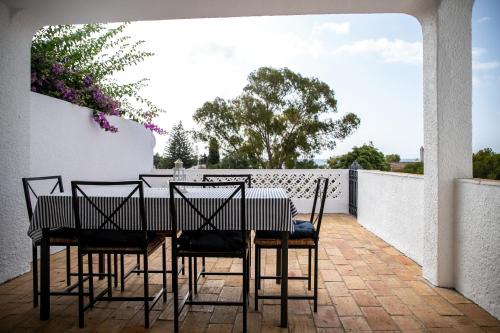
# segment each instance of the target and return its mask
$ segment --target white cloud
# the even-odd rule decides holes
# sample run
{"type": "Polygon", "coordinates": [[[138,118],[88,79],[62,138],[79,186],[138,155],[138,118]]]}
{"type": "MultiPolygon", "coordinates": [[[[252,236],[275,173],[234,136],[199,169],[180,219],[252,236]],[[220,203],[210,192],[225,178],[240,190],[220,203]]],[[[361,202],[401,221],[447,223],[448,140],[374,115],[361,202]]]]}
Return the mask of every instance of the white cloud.
{"type": "Polygon", "coordinates": [[[479,18],[477,21],[477,23],[483,23],[491,20],[492,18],[488,16],[486,16],[479,18]]]}
{"type": "Polygon", "coordinates": [[[491,70],[499,67],[500,65],[500,63],[496,61],[484,62],[478,61],[474,61],[473,60],[472,65],[473,70],[491,70]]]}
{"type": "Polygon", "coordinates": [[[500,66],[500,63],[497,61],[481,61],[479,58],[488,52],[485,48],[473,47],[472,52],[472,66],[473,70],[482,70],[486,71],[494,69],[500,66]]]}
{"type": "Polygon", "coordinates": [[[325,32],[333,32],[337,34],[346,34],[350,32],[350,22],[344,22],[340,23],[332,22],[327,22],[314,26],[313,30],[313,34],[319,34],[325,32]]]}
{"type": "Polygon", "coordinates": [[[334,53],[339,54],[363,54],[370,53],[378,55],[384,62],[391,63],[422,64],[422,42],[410,42],[398,39],[392,40],[385,38],[380,38],[378,39],[370,39],[357,41],[347,44],[342,45],[335,50],[334,53]]]}

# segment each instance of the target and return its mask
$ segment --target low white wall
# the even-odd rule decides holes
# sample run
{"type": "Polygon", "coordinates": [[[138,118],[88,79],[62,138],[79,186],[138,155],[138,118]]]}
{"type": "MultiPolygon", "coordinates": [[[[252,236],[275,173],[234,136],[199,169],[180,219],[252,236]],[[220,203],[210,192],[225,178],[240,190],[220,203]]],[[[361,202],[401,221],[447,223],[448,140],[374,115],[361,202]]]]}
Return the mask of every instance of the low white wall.
{"type": "Polygon", "coordinates": [[[399,250],[417,263],[422,264],[423,258],[424,218],[424,181],[423,176],[400,173],[382,172],[378,171],[358,170],[358,194],[357,219],[360,224],[399,250]]]}
{"type": "MultiPolygon", "coordinates": [[[[108,133],[101,129],[91,118],[91,110],[64,101],[35,93],[31,93],[31,107],[30,174],[25,176],[63,175],[65,190],[70,190],[70,180],[112,180],[137,179],[138,173],[150,171],[153,165],[153,150],[155,142],[152,133],[141,125],[131,121],[116,117],[109,117],[110,123],[120,128],[118,133],[108,133]]],[[[15,246],[0,247],[1,268],[0,273],[0,283],[19,275],[29,270],[31,261],[31,241],[27,235],[28,221],[26,212],[25,219],[18,221],[10,221],[14,224],[14,232],[8,237],[16,240],[15,246]]],[[[21,187],[21,178],[18,185],[21,187]]]]}
{"type": "MultiPolygon", "coordinates": [[[[328,194],[325,203],[324,213],[348,213],[348,195],[349,187],[348,170],[342,169],[291,169],[287,170],[277,169],[188,169],[186,172],[186,179],[192,181],[201,181],[204,174],[252,174],[252,186],[257,187],[280,187],[285,188],[288,194],[294,203],[299,213],[310,213],[312,209],[313,197],[315,186],[315,180],[320,176],[329,178],[328,194]]],[[[172,174],[172,169],[157,169],[153,172],[158,173],[172,174]]]]}
{"type": "Polygon", "coordinates": [[[456,183],[456,197],[455,254],[455,288],[465,296],[485,309],[496,317],[500,319],[500,181],[469,179],[459,179],[456,183]]]}

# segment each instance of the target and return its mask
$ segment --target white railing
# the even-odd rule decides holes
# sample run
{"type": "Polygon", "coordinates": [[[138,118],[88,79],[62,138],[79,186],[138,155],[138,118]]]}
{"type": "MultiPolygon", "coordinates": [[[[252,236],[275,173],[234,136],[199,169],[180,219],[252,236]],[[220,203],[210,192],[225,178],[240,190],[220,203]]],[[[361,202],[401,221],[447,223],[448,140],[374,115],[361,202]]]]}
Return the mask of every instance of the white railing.
{"type": "MultiPolygon", "coordinates": [[[[293,169],[289,170],[273,169],[188,169],[186,172],[186,177],[188,181],[201,181],[204,174],[252,174],[252,187],[277,187],[284,188],[292,199],[299,212],[304,213],[310,213],[315,189],[315,180],[320,176],[329,178],[328,194],[325,204],[325,213],[348,213],[348,170],[340,169],[293,169]]],[[[153,173],[168,174],[172,174],[172,169],[155,169],[153,173]]]]}

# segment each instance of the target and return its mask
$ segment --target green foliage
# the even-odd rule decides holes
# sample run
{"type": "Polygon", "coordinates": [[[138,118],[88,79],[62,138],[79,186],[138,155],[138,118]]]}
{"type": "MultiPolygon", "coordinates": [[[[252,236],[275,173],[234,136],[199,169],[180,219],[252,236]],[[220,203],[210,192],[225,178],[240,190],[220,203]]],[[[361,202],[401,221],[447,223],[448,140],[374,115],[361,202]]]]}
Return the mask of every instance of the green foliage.
{"type": "Polygon", "coordinates": [[[250,159],[249,161],[248,156],[240,152],[237,151],[226,155],[221,161],[218,166],[218,168],[216,164],[215,166],[216,168],[225,169],[245,169],[252,168],[252,165],[250,163],[250,159]]]}
{"type": "Polygon", "coordinates": [[[496,153],[490,148],[486,148],[479,151],[473,155],[473,174],[474,178],[493,179],[500,180],[500,154],[496,153]]]}
{"type": "Polygon", "coordinates": [[[31,65],[32,69],[31,86],[32,90],[49,96],[58,98],[93,109],[96,117],[98,112],[108,115],[124,116],[145,125],[150,129],[162,134],[165,132],[157,126],[152,124],[152,120],[163,110],[154,105],[151,101],[139,95],[139,91],[148,84],[146,79],[124,84],[119,84],[113,79],[114,75],[151,57],[153,53],[140,50],[144,40],[135,41],[129,36],[123,34],[128,22],[114,27],[110,27],[102,24],[68,25],[49,26],[41,29],[36,33],[32,42],[31,53],[31,65]]]}
{"type": "Polygon", "coordinates": [[[389,165],[384,156],[385,155],[372,145],[371,141],[369,145],[364,145],[360,147],[353,147],[352,151],[344,155],[337,157],[333,157],[328,160],[328,164],[330,168],[337,169],[347,169],[356,161],[360,164],[363,169],[370,170],[374,170],[389,171],[389,165]]]}
{"type": "Polygon", "coordinates": [[[154,168],[159,169],[166,169],[167,167],[167,162],[165,158],[157,153],[153,156],[153,160],[154,168]]]}
{"type": "Polygon", "coordinates": [[[191,141],[189,137],[189,132],[185,130],[181,121],[179,124],[174,126],[173,127],[169,135],[169,139],[165,148],[164,157],[166,161],[165,164],[166,168],[174,168],[174,162],[179,159],[182,160],[183,164],[185,168],[189,168],[197,163],[197,159],[194,154],[191,141]]]}
{"type": "Polygon", "coordinates": [[[321,166],[317,165],[313,159],[304,159],[302,160],[298,160],[293,164],[295,165],[288,167],[287,165],[287,168],[300,169],[319,169],[320,167],[321,166]]]}
{"type": "Polygon", "coordinates": [[[216,138],[212,137],[209,141],[208,154],[207,164],[213,166],[218,165],[220,161],[219,146],[218,142],[216,138]]]}
{"type": "Polygon", "coordinates": [[[411,163],[406,163],[402,171],[404,173],[419,174],[423,174],[424,172],[424,166],[422,162],[415,162],[411,163]]]}
{"type": "Polygon", "coordinates": [[[307,78],[286,68],[278,69],[263,67],[251,73],[241,95],[229,101],[218,97],[214,100],[206,103],[197,110],[193,118],[202,127],[196,137],[206,142],[211,138],[216,138],[228,162],[237,157],[246,160],[242,163],[255,168],[281,168],[286,164],[294,163],[300,156],[311,156],[325,149],[333,149],[337,140],[342,140],[358,128],[360,121],[356,115],[350,113],[334,121],[330,115],[337,112],[337,101],[333,90],[325,83],[315,78],[307,78]]]}
{"type": "Polygon", "coordinates": [[[400,156],[397,154],[388,154],[390,155],[386,155],[385,158],[388,163],[396,163],[400,162],[400,156]]]}

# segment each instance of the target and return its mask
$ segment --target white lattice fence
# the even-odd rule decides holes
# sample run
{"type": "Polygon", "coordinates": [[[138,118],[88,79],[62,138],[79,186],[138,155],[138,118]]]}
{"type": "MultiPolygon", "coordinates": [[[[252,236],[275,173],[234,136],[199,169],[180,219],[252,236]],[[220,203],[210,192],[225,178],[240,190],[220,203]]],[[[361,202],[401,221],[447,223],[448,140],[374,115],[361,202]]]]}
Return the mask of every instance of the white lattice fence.
{"type": "MultiPolygon", "coordinates": [[[[329,178],[328,196],[325,205],[325,212],[330,213],[348,213],[348,170],[338,169],[303,169],[285,170],[263,169],[190,169],[186,171],[188,181],[201,181],[204,174],[222,174],[226,175],[235,174],[252,174],[252,187],[278,187],[286,189],[300,213],[309,213],[312,207],[312,200],[314,195],[315,185],[315,180],[320,176],[329,178]]],[[[155,170],[155,173],[164,173],[169,174],[172,170],[155,170]]]]}

